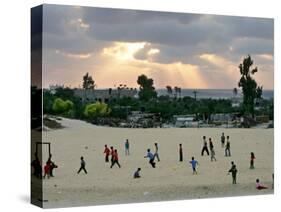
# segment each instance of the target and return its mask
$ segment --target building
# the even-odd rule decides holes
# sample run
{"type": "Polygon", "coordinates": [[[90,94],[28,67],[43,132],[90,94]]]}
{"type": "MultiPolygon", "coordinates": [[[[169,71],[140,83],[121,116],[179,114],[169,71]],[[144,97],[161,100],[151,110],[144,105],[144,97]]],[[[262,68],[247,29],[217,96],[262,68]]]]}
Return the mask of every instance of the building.
{"type": "Polygon", "coordinates": [[[173,115],[174,121],[175,128],[176,127],[196,127],[198,126],[198,122],[195,122],[195,115],[175,115],[174,117],[173,115]]]}
{"type": "Polygon", "coordinates": [[[108,88],[110,89],[94,89],[96,90],[88,89],[89,90],[81,89],[74,89],[74,95],[79,98],[84,102],[93,102],[97,101],[104,102],[108,102],[108,100],[115,98],[129,97],[134,98],[137,96],[137,89],[127,88],[129,89],[112,89],[108,88]]]}

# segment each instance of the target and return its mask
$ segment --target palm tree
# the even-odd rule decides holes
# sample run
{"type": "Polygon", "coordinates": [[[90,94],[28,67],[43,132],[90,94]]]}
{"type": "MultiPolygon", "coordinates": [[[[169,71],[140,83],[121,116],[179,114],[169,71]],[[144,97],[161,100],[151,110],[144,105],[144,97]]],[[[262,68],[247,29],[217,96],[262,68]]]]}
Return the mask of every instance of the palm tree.
{"type": "Polygon", "coordinates": [[[197,93],[198,93],[195,89],[193,92],[195,100],[196,102],[197,98],[197,93]]]}
{"type": "Polygon", "coordinates": [[[166,87],[168,95],[171,96],[173,92],[172,87],[168,85],[166,87]]]}

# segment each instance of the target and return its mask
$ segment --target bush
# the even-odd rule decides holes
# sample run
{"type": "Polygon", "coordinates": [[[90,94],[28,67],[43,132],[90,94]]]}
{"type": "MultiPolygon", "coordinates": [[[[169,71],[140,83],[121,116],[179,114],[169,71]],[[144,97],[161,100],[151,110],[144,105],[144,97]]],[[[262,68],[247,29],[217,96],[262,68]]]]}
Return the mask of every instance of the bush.
{"type": "Polygon", "coordinates": [[[73,105],[72,101],[68,100],[65,101],[60,98],[56,98],[53,104],[53,107],[52,108],[55,113],[60,114],[67,113],[71,110],[72,110],[74,105],[73,105]]]}
{"type": "Polygon", "coordinates": [[[94,118],[108,116],[106,115],[110,114],[111,110],[109,109],[107,104],[99,102],[95,102],[97,103],[93,103],[86,105],[84,112],[84,115],[88,118],[92,119],[94,118]]]}

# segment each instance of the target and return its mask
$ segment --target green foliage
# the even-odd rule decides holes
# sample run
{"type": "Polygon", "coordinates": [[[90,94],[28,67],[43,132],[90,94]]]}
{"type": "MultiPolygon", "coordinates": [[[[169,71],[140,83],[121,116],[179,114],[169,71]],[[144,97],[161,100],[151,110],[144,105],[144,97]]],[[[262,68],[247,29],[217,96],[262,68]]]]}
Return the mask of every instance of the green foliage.
{"type": "Polygon", "coordinates": [[[92,119],[94,118],[107,116],[108,115],[110,114],[111,110],[109,109],[107,104],[99,102],[95,102],[97,103],[93,103],[86,105],[84,112],[85,117],[92,119]]]}
{"type": "Polygon", "coordinates": [[[147,101],[153,98],[156,98],[157,96],[157,92],[156,92],[154,87],[153,86],[153,79],[149,78],[146,78],[148,77],[144,75],[140,75],[138,78],[137,82],[140,86],[139,96],[140,100],[147,101]]]}
{"type": "Polygon", "coordinates": [[[257,84],[253,77],[253,76],[257,71],[258,73],[258,68],[256,67],[252,69],[253,61],[250,56],[249,54],[248,57],[244,58],[243,63],[239,65],[239,68],[241,76],[240,80],[238,84],[239,87],[242,87],[243,97],[243,106],[245,113],[249,113],[253,115],[254,115],[254,107],[255,99],[257,98],[261,98],[262,92],[262,86],[257,86],[257,84]]]}
{"type": "Polygon", "coordinates": [[[73,106],[74,106],[72,101],[68,100],[65,101],[60,98],[56,98],[54,101],[52,108],[55,113],[59,114],[68,113],[72,108],[73,110],[73,106]]]}

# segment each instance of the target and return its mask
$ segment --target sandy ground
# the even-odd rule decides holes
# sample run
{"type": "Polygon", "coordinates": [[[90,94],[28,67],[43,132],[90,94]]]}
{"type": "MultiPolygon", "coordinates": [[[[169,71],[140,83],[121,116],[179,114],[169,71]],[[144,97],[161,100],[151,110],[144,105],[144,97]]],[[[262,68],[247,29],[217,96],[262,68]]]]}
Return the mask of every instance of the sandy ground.
{"type": "Polygon", "coordinates": [[[230,129],[208,128],[193,129],[189,128],[143,129],[127,129],[100,127],[76,120],[62,119],[62,123],[66,128],[48,131],[43,133],[43,141],[51,142],[53,161],[60,167],[54,171],[55,178],[43,180],[43,190],[44,208],[76,206],[153,201],[162,201],[182,199],[218,197],[244,195],[272,194],[271,184],[274,167],[274,150],[273,129],[230,129]],[[109,168],[110,164],[104,162],[104,144],[111,145],[118,149],[121,168],[115,167],[109,168]],[[201,156],[202,140],[203,135],[212,138],[215,147],[217,162],[211,162],[209,156],[201,156]],[[154,153],[154,142],[159,144],[159,154],[161,161],[156,164],[157,168],[153,169],[144,157],[147,148],[151,148],[154,153]],[[222,132],[230,136],[232,157],[224,157],[224,150],[220,144],[220,136],[222,132]],[[231,175],[227,175],[231,161],[234,161],[238,169],[237,185],[232,185],[231,175]],[[192,170],[189,161],[192,155],[199,161],[198,175],[192,175],[192,170]],[[80,165],[80,156],[84,156],[88,172],[87,176],[82,171],[78,176],[77,171],[80,165]],[[270,187],[270,189],[259,191],[255,189],[255,178],[260,178],[262,183],[270,187]],[[250,152],[254,151],[256,158],[254,171],[249,169],[250,152]],[[130,156],[125,156],[124,147],[124,142],[127,137],[130,142],[130,156]],[[179,143],[183,144],[184,162],[179,162],[178,147],[179,143]],[[132,174],[138,167],[142,168],[140,179],[133,179],[132,174]]]}

